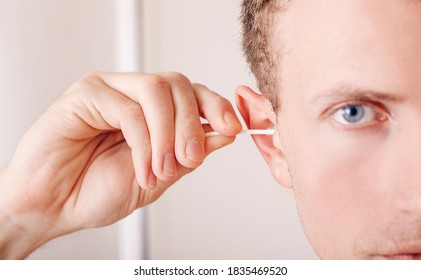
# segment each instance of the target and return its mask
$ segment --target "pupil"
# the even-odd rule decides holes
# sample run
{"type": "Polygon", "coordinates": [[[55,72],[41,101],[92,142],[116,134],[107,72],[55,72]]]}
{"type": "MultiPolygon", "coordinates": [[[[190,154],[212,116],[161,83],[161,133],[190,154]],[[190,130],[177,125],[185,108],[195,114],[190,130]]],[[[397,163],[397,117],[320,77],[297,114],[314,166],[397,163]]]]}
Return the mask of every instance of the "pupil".
{"type": "Polygon", "coordinates": [[[350,110],[350,115],[352,116],[356,116],[358,113],[358,111],[356,107],[351,107],[350,110]]]}

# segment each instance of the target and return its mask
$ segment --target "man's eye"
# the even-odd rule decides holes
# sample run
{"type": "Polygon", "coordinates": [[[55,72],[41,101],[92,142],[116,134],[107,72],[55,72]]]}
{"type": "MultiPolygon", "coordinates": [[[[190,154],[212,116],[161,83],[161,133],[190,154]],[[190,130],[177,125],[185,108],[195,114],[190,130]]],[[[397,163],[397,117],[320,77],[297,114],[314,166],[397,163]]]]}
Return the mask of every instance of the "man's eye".
{"type": "Polygon", "coordinates": [[[363,105],[348,105],[339,109],[334,113],[334,119],[338,122],[345,125],[359,125],[369,123],[375,121],[377,113],[376,110],[369,106],[363,105]]]}

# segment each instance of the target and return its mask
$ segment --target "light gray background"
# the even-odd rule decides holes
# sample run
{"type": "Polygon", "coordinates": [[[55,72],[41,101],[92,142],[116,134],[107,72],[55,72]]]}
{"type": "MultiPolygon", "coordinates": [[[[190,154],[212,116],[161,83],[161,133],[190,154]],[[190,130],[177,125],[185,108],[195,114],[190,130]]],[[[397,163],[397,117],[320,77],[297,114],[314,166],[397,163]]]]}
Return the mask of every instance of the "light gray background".
{"type": "MultiPolygon", "coordinates": [[[[147,208],[147,231],[149,251],[148,257],[154,259],[311,259],[316,258],[301,229],[295,207],[292,191],[276,184],[249,136],[239,136],[234,144],[211,155],[199,169],[179,181],[158,201],[147,208]]],[[[0,46],[0,121],[1,125],[0,166],[6,165],[24,132],[50,104],[76,80],[86,73],[94,70],[111,71],[115,69],[115,25],[114,0],[59,0],[22,1],[2,0],[0,14],[0,35],[2,39],[0,46]]],[[[235,87],[240,84],[255,85],[249,74],[240,50],[237,0],[144,0],[142,13],[143,27],[143,69],[148,72],[181,71],[193,81],[202,83],[233,101],[235,87]]],[[[32,255],[32,259],[118,259],[118,224],[106,228],[89,230],[63,237],[48,243],[32,255]]]]}

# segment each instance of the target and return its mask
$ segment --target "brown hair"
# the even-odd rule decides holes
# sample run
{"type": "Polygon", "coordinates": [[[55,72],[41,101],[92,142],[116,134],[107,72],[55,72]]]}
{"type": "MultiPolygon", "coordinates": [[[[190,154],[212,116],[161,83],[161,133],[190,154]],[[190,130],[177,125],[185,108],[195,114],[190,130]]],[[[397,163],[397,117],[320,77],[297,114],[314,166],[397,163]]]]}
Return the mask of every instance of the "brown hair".
{"type": "Polygon", "coordinates": [[[270,32],[273,26],[273,21],[275,13],[279,12],[287,4],[288,0],[242,0],[240,20],[242,25],[242,45],[244,54],[251,71],[255,77],[259,88],[263,95],[267,97],[270,102],[275,113],[277,113],[280,108],[279,92],[280,84],[279,76],[275,74],[280,73],[278,68],[280,58],[278,54],[279,50],[272,48],[270,42],[271,36],[270,32]]]}

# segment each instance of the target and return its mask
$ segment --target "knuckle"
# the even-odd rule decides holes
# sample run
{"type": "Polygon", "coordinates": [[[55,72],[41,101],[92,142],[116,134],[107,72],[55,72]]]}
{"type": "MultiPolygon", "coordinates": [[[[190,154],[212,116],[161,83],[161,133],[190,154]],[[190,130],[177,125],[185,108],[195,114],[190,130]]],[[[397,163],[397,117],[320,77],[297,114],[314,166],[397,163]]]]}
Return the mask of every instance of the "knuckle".
{"type": "Polygon", "coordinates": [[[196,127],[198,126],[200,122],[200,118],[198,114],[194,112],[190,111],[186,112],[185,112],[182,117],[182,123],[189,127],[196,127]]]}
{"type": "Polygon", "coordinates": [[[184,86],[191,86],[191,82],[190,81],[186,76],[181,73],[177,72],[169,72],[168,74],[171,79],[172,80],[177,83],[184,86]]]}
{"type": "Polygon", "coordinates": [[[132,105],[128,105],[124,112],[124,117],[127,119],[134,121],[139,121],[143,120],[143,112],[142,108],[138,105],[134,104],[130,104],[132,105]]]}
{"type": "Polygon", "coordinates": [[[216,95],[215,100],[215,104],[216,102],[217,106],[223,109],[228,109],[232,107],[230,102],[225,98],[219,95],[216,95]]]}
{"type": "Polygon", "coordinates": [[[199,83],[194,83],[191,85],[195,88],[205,89],[208,90],[208,87],[206,85],[199,83]]]}
{"type": "Polygon", "coordinates": [[[140,143],[139,143],[141,148],[144,152],[145,153],[144,160],[145,161],[147,166],[150,166],[152,159],[152,154],[151,156],[152,148],[151,143],[149,139],[150,138],[145,137],[144,139],[140,139],[140,143]]]}
{"type": "Polygon", "coordinates": [[[96,72],[91,72],[82,77],[77,83],[78,83],[83,86],[91,86],[93,85],[98,86],[102,81],[100,77],[98,76],[96,72]]]}
{"type": "Polygon", "coordinates": [[[78,92],[82,94],[93,94],[97,92],[99,87],[101,87],[102,83],[102,81],[95,73],[91,73],[84,76],[72,85],[70,89],[69,88],[69,92],[78,92]]]}
{"type": "Polygon", "coordinates": [[[162,77],[158,75],[150,74],[143,74],[141,77],[142,80],[148,88],[152,88],[161,91],[169,91],[170,87],[167,81],[162,77]]]}

